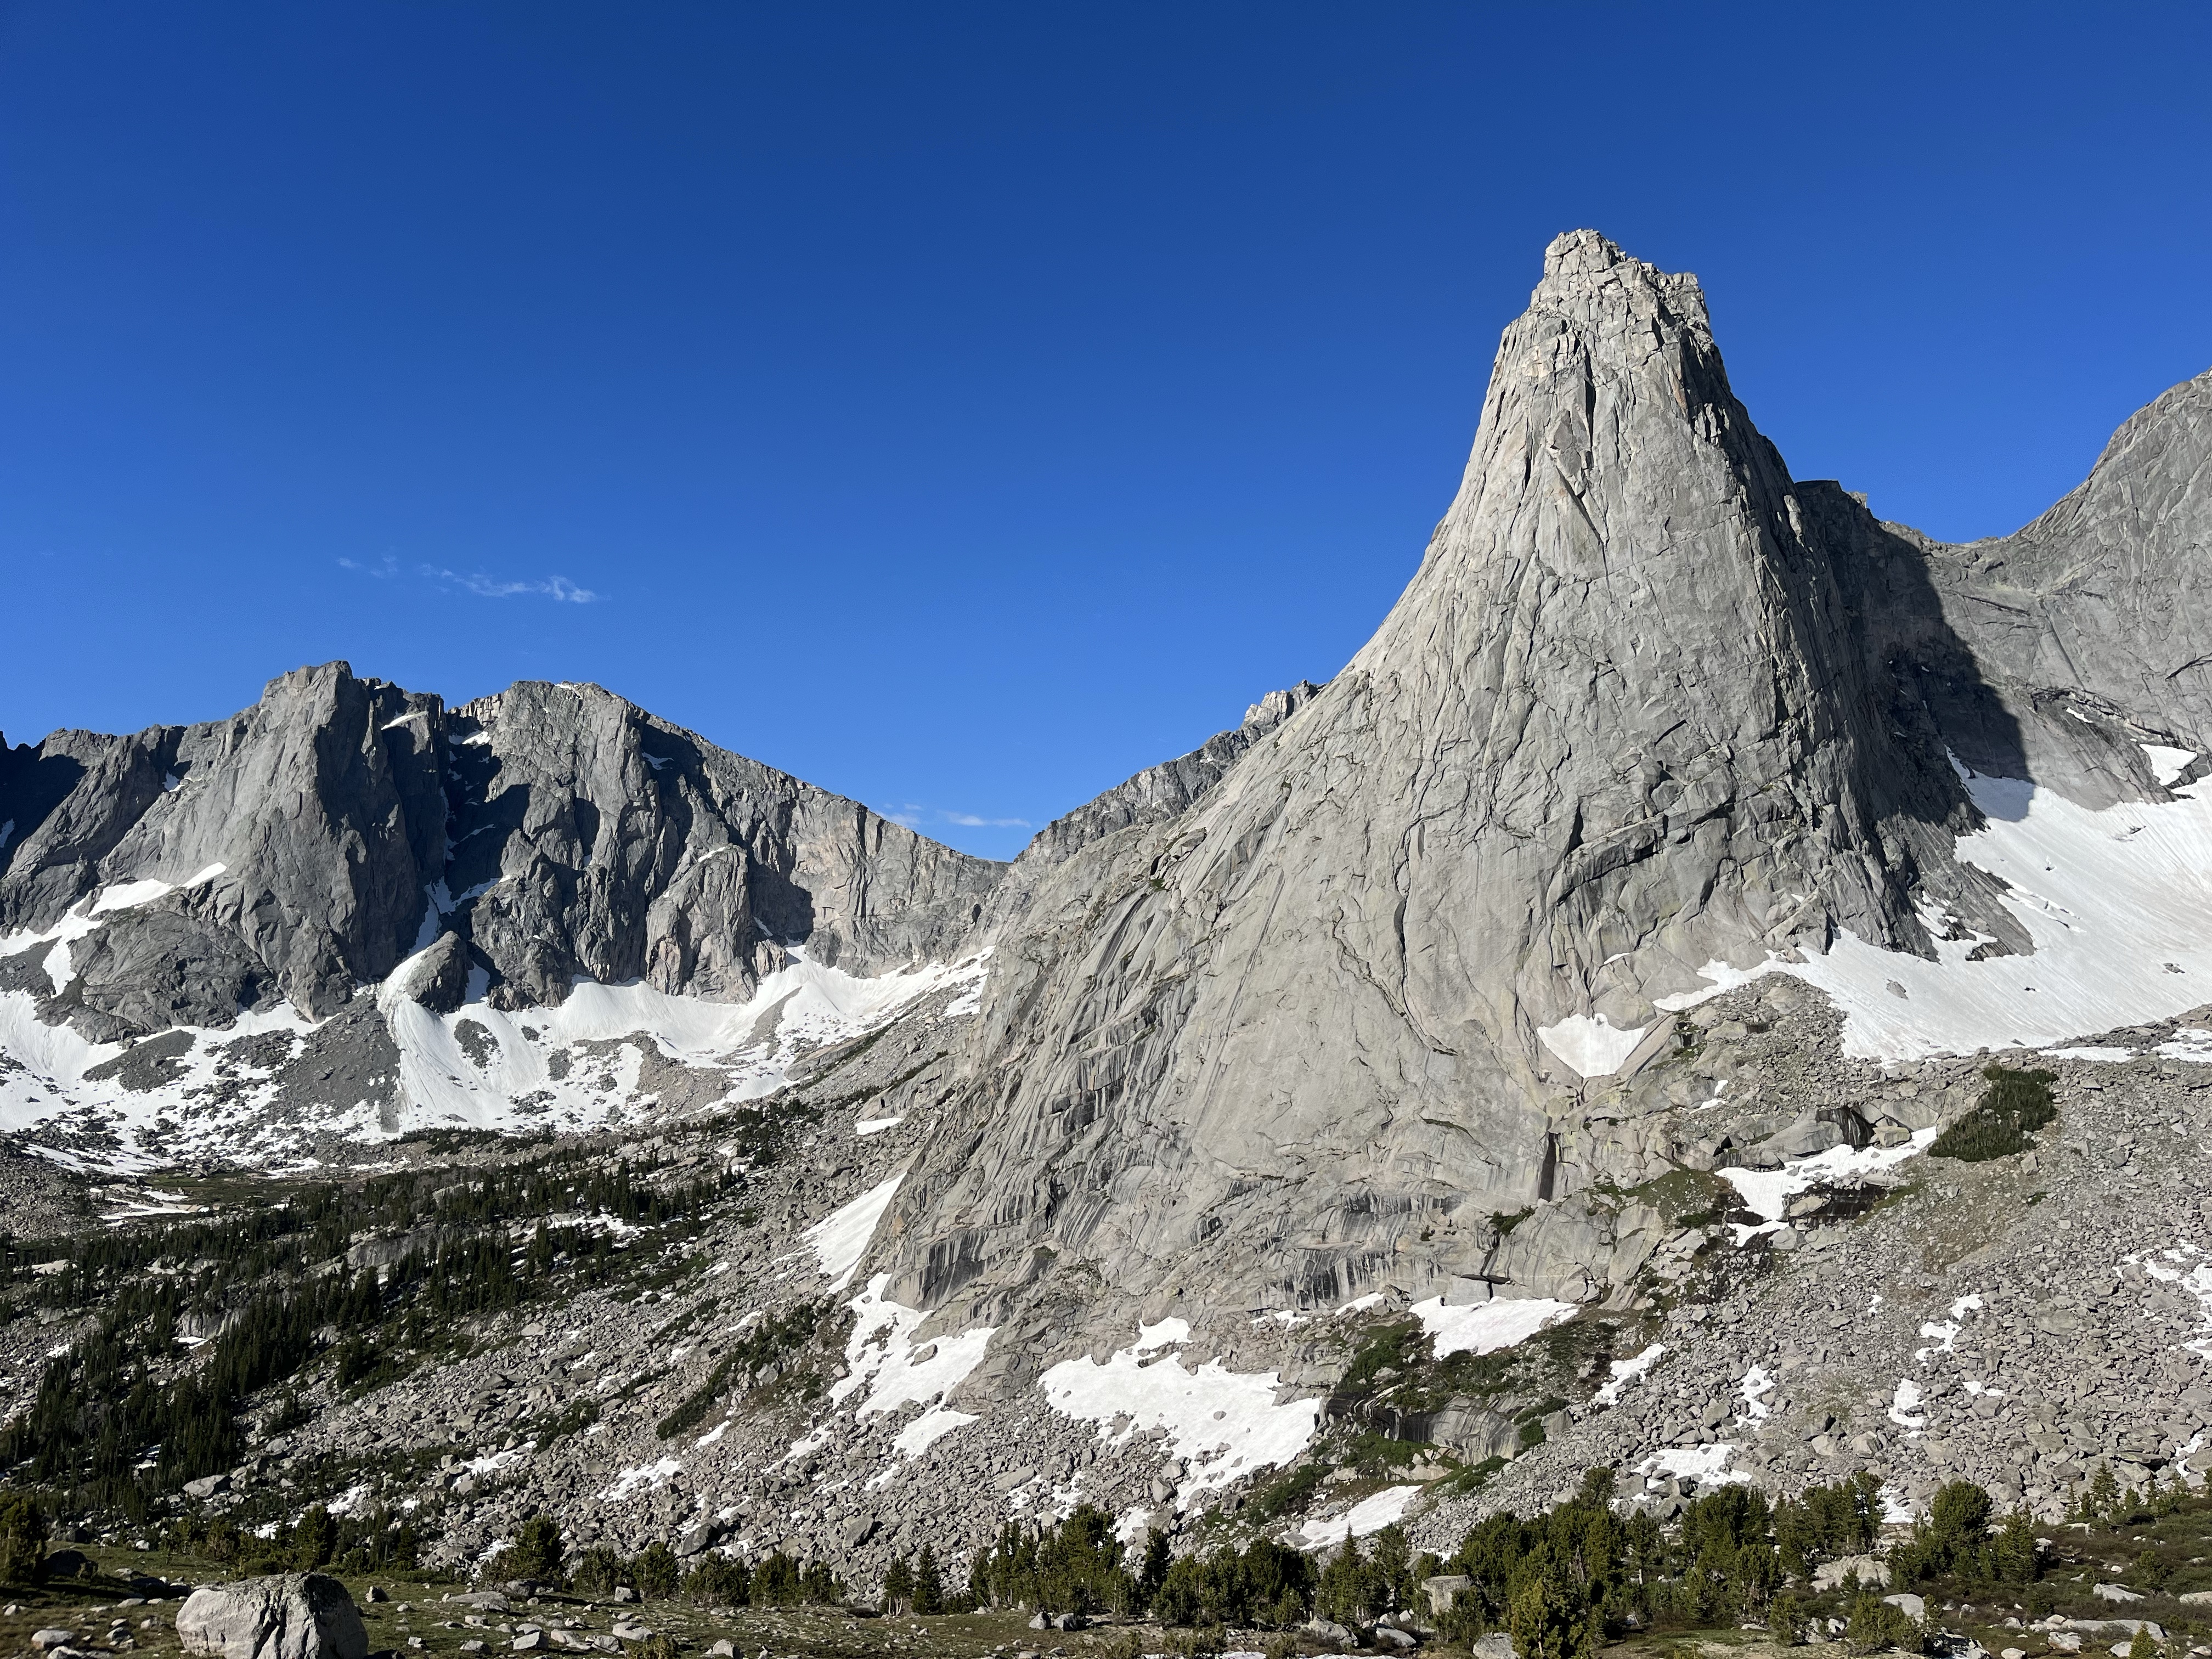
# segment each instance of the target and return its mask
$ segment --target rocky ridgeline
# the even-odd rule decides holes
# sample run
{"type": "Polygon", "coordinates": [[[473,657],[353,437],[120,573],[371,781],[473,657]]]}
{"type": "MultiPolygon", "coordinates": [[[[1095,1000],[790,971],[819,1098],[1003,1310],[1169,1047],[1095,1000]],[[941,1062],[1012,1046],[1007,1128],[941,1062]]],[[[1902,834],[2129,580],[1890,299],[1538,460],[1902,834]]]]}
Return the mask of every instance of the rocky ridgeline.
{"type": "Polygon", "coordinates": [[[1869,1468],[1905,1508],[1955,1474],[2051,1515],[2097,1469],[2135,1481],[2204,1455],[2206,1011],[2196,787],[2212,769],[2203,565],[2212,375],[2172,391],[2122,428],[2084,487],[2015,537],[1952,548],[1881,520],[1835,484],[1794,479],[1731,391],[1698,285],[1579,231],[1553,244],[1528,311],[1504,331],[1464,481],[1400,602],[1342,674],[1263,698],[1239,726],[1060,818],[1010,866],[971,860],[586,686],[525,684],[461,709],[330,666],[288,674],[233,720],[115,738],[65,732],[0,758],[0,1118],[45,1164],[0,1163],[12,1249],[0,1343],[13,1472],[96,1520],[121,1498],[251,1528],[291,1524],[311,1502],[410,1523],[444,1567],[475,1568],[534,1510],[558,1515],[575,1547],[788,1553],[869,1579],[925,1541],[956,1560],[1003,1525],[1097,1504],[1129,1536],[1325,1538],[1397,1518],[1437,1543],[1490,1508],[1538,1506],[1605,1464],[1646,1512],[1731,1477],[1778,1489],[1869,1468]],[[2145,1024],[2008,1046],[1994,1058],[2051,1070],[2053,1119],[1995,1146],[1983,1048],[2081,1006],[2145,1024]],[[163,1455],[85,1472],[108,1431],[163,1455]],[[2028,890],[2069,864],[2075,908],[2028,890]]]}

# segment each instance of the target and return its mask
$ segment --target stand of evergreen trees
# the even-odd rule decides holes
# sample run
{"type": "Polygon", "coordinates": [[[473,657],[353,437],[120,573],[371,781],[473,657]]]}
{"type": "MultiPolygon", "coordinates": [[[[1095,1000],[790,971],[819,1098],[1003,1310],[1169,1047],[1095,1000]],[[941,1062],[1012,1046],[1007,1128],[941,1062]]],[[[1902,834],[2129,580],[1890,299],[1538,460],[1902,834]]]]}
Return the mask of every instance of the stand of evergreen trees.
{"type": "Polygon", "coordinates": [[[46,1364],[30,1406],[0,1430],[0,1476],[39,1489],[65,1515],[106,1511],[141,1522],[185,1482],[234,1468],[248,1453],[241,1418],[255,1394],[290,1378],[334,1346],[334,1382],[342,1389],[390,1379],[425,1352],[454,1349],[459,1322],[649,1270],[656,1255],[703,1231],[712,1211],[743,1187],[741,1178],[724,1173],[683,1182],[654,1182],[658,1159],[600,1167],[574,1149],[523,1162],[462,1172],[422,1172],[291,1188],[285,1199],[217,1220],[126,1229],[31,1246],[0,1239],[0,1266],[7,1274],[0,1320],[41,1308],[99,1313],[94,1331],[46,1364]],[[349,1273],[344,1264],[352,1240],[362,1231],[410,1234],[419,1242],[388,1266],[349,1273]],[[625,1252],[600,1222],[550,1227],[546,1217],[562,1212],[603,1217],[655,1232],[653,1249],[625,1252]],[[193,1314],[221,1323],[220,1334],[187,1354],[178,1347],[179,1322],[193,1314]]]}

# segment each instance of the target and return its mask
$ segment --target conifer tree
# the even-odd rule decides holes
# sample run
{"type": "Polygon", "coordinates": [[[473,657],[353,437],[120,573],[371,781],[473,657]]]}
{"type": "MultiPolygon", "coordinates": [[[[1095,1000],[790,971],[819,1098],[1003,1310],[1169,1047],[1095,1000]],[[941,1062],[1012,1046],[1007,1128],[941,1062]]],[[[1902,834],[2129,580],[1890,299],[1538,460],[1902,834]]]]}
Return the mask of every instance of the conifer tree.
{"type": "Polygon", "coordinates": [[[912,1610],[918,1614],[934,1614],[944,1611],[944,1594],[940,1571],[932,1544],[926,1541],[923,1545],[914,1569],[912,1586],[912,1610]]]}
{"type": "Polygon", "coordinates": [[[884,1601],[886,1613],[896,1613],[907,1611],[913,1601],[915,1587],[915,1577],[907,1558],[902,1555],[894,1558],[887,1571],[884,1589],[884,1601]]]}

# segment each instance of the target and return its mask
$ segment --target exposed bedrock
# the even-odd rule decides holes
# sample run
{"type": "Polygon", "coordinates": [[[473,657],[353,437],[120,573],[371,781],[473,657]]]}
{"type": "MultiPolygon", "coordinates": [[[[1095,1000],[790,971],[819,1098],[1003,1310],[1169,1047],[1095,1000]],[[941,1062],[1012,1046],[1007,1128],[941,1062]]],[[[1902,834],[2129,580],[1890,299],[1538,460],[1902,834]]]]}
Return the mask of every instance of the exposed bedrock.
{"type": "MultiPolygon", "coordinates": [[[[1949,758],[2109,795],[2162,796],[2128,730],[2101,730],[2089,699],[2106,696],[2115,721],[2194,718],[2158,660],[2033,695],[1984,666],[1984,624],[1963,623],[1953,551],[1882,523],[1833,483],[1797,484],[1730,392],[1698,288],[1580,231],[1554,242],[1528,312],[1504,331],[1463,483],[1405,594],[1348,668],[1234,753],[1182,810],[1140,812],[1018,861],[967,1067],[958,1125],[924,1152],[878,1237],[902,1299],[994,1313],[994,1298],[1055,1265],[1081,1263],[1113,1304],[1311,1308],[1387,1285],[1424,1296],[1470,1274],[1570,1300],[1601,1293],[1638,1226],[1576,1196],[1595,1181],[1632,1186],[1674,1166],[1633,1120],[1592,1122],[1585,1105],[1668,1040],[1655,1000],[1699,988],[1701,967],[1826,950],[1844,929],[1888,949],[1931,954],[1921,914],[1942,910],[2014,951],[2033,948],[1992,879],[1954,858],[1955,839],[1981,823],[1949,758]],[[1495,1219],[1548,1201],[1537,1222],[1502,1243],[1495,1219]]],[[[2124,434],[2114,452],[2154,456],[2175,500],[2203,487],[2170,442],[2124,434]]],[[[2045,615],[2090,603],[2050,576],[2045,615]]],[[[2094,478],[2083,498],[2126,500],[2124,487],[2094,478]]]]}

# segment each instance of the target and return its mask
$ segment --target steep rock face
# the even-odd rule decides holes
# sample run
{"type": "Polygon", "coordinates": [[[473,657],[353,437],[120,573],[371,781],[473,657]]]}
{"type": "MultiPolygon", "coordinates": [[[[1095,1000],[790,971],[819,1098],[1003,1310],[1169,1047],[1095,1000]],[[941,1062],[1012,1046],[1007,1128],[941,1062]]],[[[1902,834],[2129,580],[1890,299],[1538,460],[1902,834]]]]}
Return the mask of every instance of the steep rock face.
{"type": "Polygon", "coordinates": [[[803,945],[812,959],[863,975],[952,954],[977,921],[1003,867],[949,850],[845,799],[702,741],[595,687],[527,683],[458,711],[453,750],[458,790],[450,893],[479,893],[461,914],[472,945],[495,972],[495,1000],[509,1007],[559,1001],[576,975],[612,982],[642,978],[659,990],[741,1000],[789,945],[803,945]]]}
{"type": "Polygon", "coordinates": [[[170,1024],[160,1010],[180,994],[179,1012],[203,1017],[234,991],[250,1003],[273,993],[319,1018],[344,1003],[356,982],[383,977],[403,955],[424,908],[422,867],[441,858],[447,805],[440,772],[438,703],[330,664],[272,680],[257,705],[227,720],[116,738],[62,732],[17,757],[0,817],[15,820],[20,837],[0,864],[0,926],[33,932],[51,929],[89,901],[113,909],[97,932],[100,969],[59,990],[79,1006],[90,1034],[104,1038],[170,1024]],[[174,890],[125,907],[111,890],[144,882],[174,890]],[[201,981],[190,994],[164,982],[181,977],[201,981]]]}
{"type": "Polygon", "coordinates": [[[559,1003],[577,976],[738,1000],[794,945],[862,974],[951,953],[975,926],[1002,867],[941,848],[844,799],[704,743],[597,688],[525,684],[460,711],[333,664],[280,676],[255,706],[226,720],[117,737],[66,732],[0,756],[0,988],[34,993],[48,1023],[67,1018],[93,1041],[114,1041],[180,1024],[226,1025],[238,1009],[283,1000],[323,1018],[447,931],[460,934],[471,954],[441,960],[434,981],[445,1001],[473,962],[499,1006],[559,1003]]]}
{"type": "Polygon", "coordinates": [[[1926,544],[1929,568],[1948,624],[1967,642],[1985,676],[2026,732],[2023,772],[2087,804],[2168,798],[2139,747],[2143,742],[2200,752],[2212,747],[2212,371],[2169,390],[2118,429],[2083,485],[2013,535],[1959,545],[1926,544]]]}
{"type": "Polygon", "coordinates": [[[903,1296],[930,1302],[1022,1274],[1038,1245],[1098,1263],[1105,1280],[1280,1307],[1495,1271],[1492,1215],[1566,1193],[1594,1172],[1562,1166],[1555,1130],[1574,1114],[1583,1073],[1610,1073],[1660,1021],[1652,999],[1697,987],[1702,965],[1826,946],[1841,927],[1886,946],[1927,951],[1915,890],[1931,886],[1957,913],[1984,918],[1991,895],[1951,861],[1952,836],[1976,819],[1939,747],[1893,718],[1898,696],[1783,465],[1729,392],[1695,283],[1632,261],[1592,232],[1554,242],[1528,312],[1505,331],[1463,485],[1403,598],[1345,672],[1244,754],[1189,811],[1106,836],[1054,868],[1000,941],[971,1056],[978,1088],[964,1136],[946,1136],[906,1184],[892,1218],[903,1296]]]}

